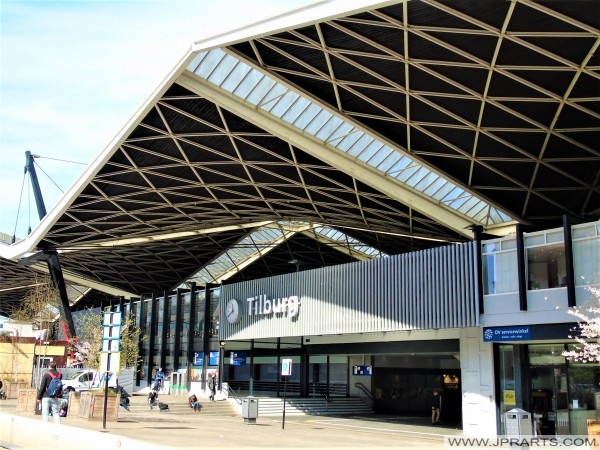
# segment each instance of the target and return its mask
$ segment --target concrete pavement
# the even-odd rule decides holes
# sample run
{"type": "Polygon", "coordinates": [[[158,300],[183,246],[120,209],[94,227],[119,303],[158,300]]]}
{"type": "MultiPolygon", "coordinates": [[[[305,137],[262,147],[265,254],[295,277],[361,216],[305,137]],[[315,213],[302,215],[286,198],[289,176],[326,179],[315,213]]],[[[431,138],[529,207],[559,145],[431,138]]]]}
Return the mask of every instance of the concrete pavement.
{"type": "MultiPolygon", "coordinates": [[[[359,449],[382,448],[411,449],[415,448],[440,449],[444,447],[444,435],[462,436],[462,430],[442,426],[432,427],[426,418],[409,418],[382,416],[346,417],[314,416],[298,416],[286,417],[284,425],[281,417],[260,417],[260,411],[256,424],[247,424],[242,417],[193,414],[179,414],[172,411],[152,414],[131,414],[124,410],[120,413],[118,422],[107,422],[105,429],[102,422],[67,416],[60,425],[46,424],[32,413],[15,413],[16,400],[0,401],[0,443],[2,447],[13,449],[43,449],[54,447],[62,450],[129,449],[189,449],[201,447],[226,448],[242,448],[323,449],[328,448],[359,449]]],[[[134,397],[133,402],[146,400],[134,397]]]]}

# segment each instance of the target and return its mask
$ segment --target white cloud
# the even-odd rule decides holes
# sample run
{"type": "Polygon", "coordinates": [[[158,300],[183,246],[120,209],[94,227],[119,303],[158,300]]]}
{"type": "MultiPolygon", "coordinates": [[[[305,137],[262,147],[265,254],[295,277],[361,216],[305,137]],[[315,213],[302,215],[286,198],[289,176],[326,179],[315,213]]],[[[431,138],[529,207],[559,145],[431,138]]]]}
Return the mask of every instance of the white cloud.
{"type": "MultiPolygon", "coordinates": [[[[231,30],[313,2],[309,0],[224,0],[106,1],[73,1],[1,0],[0,5],[1,70],[0,111],[0,191],[9,194],[0,196],[0,231],[13,234],[18,214],[17,236],[25,236],[28,225],[37,225],[37,211],[34,203],[25,196],[18,212],[26,150],[44,157],[88,163],[102,150],[186,52],[194,41],[231,30]]],[[[38,173],[47,210],[50,211],[62,194],[55,184],[65,191],[83,170],[84,166],[41,159],[37,163],[53,178],[51,183],[43,173],[38,173]]]]}

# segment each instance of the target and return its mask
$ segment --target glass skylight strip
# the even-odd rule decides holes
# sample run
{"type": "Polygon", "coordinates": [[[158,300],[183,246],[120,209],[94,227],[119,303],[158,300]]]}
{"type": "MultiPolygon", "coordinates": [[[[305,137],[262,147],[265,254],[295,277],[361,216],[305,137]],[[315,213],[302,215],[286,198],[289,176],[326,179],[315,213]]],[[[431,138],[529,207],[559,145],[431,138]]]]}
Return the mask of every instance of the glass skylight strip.
{"type": "MultiPolygon", "coordinates": [[[[246,261],[259,253],[264,254],[266,248],[272,247],[274,243],[291,231],[285,231],[287,222],[279,222],[283,229],[265,227],[259,228],[243,238],[236,244],[191,277],[185,282],[195,282],[199,284],[214,283],[220,281],[225,274],[230,273],[233,267],[243,265],[246,261]]],[[[324,226],[317,226],[312,229],[314,233],[336,243],[340,246],[365,255],[371,258],[384,257],[388,255],[336,229],[324,226]]],[[[300,222],[299,225],[307,225],[307,223],[300,222]]]]}
{"type": "Polygon", "coordinates": [[[280,83],[276,80],[220,49],[215,49],[199,54],[189,66],[188,70],[261,109],[328,144],[378,170],[466,216],[486,225],[505,223],[512,220],[509,216],[428,169],[409,157],[400,153],[376,138],[355,127],[352,123],[314,103],[310,99],[280,83]]]}
{"type": "Polygon", "coordinates": [[[342,246],[354,251],[364,254],[373,258],[380,257],[388,255],[375,248],[372,247],[346,234],[339,230],[323,226],[319,226],[314,228],[315,233],[333,241],[337,242],[342,246]]]}
{"type": "Polygon", "coordinates": [[[213,283],[218,281],[226,274],[230,273],[235,266],[241,266],[249,259],[255,257],[259,253],[264,253],[265,249],[272,247],[274,242],[284,237],[285,231],[280,229],[263,227],[256,230],[247,235],[221,255],[191,277],[188,281],[194,281],[204,283],[213,283]]]}

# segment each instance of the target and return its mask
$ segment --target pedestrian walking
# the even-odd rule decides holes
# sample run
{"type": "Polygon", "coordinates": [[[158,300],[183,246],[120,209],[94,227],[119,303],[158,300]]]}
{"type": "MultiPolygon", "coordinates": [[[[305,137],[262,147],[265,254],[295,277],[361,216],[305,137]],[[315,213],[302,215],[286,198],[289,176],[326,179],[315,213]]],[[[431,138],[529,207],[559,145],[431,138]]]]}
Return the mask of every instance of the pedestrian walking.
{"type": "Polygon", "coordinates": [[[212,401],[216,401],[215,399],[217,383],[217,376],[216,372],[213,372],[210,376],[208,383],[208,387],[210,391],[209,400],[212,401]]]}
{"type": "Polygon", "coordinates": [[[37,399],[38,403],[41,403],[42,413],[42,418],[44,422],[49,422],[49,412],[51,409],[55,424],[60,424],[61,421],[59,413],[62,401],[62,378],[62,374],[57,371],[55,362],[54,361],[49,364],[50,369],[42,378],[37,395],[37,399]]]}

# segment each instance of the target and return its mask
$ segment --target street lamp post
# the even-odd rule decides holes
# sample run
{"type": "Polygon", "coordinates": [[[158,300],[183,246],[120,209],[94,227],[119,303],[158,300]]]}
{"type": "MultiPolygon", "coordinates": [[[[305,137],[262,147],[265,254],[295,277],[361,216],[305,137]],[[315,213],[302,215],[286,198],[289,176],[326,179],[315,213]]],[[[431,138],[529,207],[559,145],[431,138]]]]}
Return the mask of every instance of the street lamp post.
{"type": "Polygon", "coordinates": [[[219,349],[218,374],[218,390],[221,391],[222,387],[222,381],[224,366],[224,351],[226,343],[222,341],[221,340],[219,349]]]}

